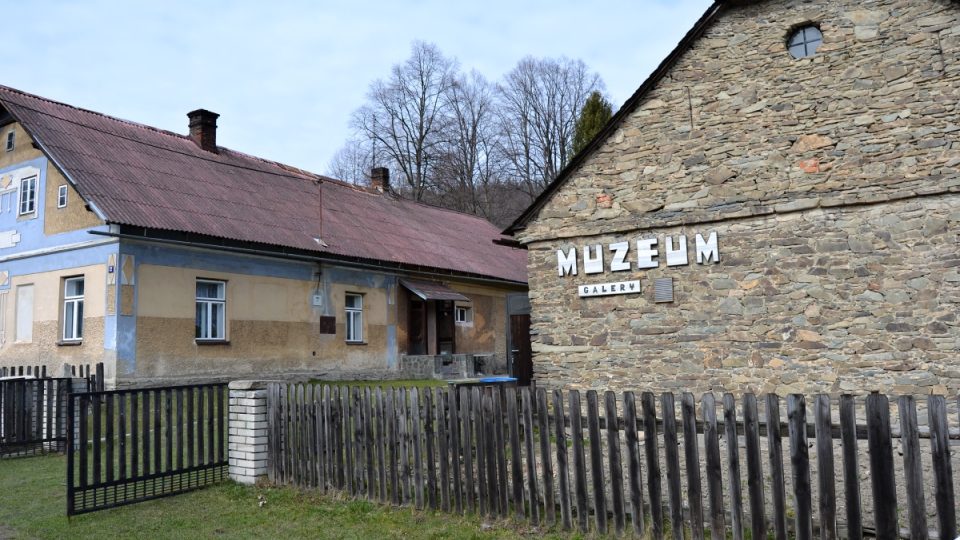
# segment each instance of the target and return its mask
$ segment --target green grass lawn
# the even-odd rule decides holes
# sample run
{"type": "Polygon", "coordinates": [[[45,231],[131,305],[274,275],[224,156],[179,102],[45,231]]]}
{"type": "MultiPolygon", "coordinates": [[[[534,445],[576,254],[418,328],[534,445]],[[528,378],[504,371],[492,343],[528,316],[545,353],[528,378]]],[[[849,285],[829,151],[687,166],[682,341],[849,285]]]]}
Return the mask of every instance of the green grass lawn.
{"type": "Polygon", "coordinates": [[[461,517],[451,514],[415,511],[408,508],[392,508],[373,503],[301,491],[291,488],[250,487],[228,482],[185,494],[73,517],[69,521],[65,516],[65,457],[57,455],[0,461],[0,538],[206,538],[210,537],[291,539],[298,538],[346,538],[368,539],[391,538],[501,538],[544,537],[543,531],[519,523],[498,521],[487,522],[475,516],[461,517]],[[266,498],[265,507],[257,507],[260,494],[266,498]]]}

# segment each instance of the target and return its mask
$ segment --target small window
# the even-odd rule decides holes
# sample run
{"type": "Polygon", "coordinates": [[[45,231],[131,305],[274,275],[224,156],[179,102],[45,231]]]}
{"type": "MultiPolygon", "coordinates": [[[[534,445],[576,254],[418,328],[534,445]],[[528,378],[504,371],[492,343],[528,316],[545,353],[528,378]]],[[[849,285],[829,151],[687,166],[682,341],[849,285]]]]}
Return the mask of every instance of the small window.
{"type": "Polygon", "coordinates": [[[822,34],[819,28],[813,25],[807,25],[794,31],[788,42],[788,48],[791,55],[796,59],[806,58],[814,55],[822,42],[822,34]]]}
{"type": "Polygon", "coordinates": [[[472,323],[473,319],[472,309],[468,306],[461,306],[459,305],[455,307],[455,322],[461,324],[467,324],[472,323]]]}
{"type": "Polygon", "coordinates": [[[84,277],[65,278],[64,283],[63,326],[62,337],[63,341],[82,341],[83,329],[84,280],[84,277]]]}
{"type": "Polygon", "coordinates": [[[8,152],[14,150],[15,144],[15,132],[12,130],[7,133],[5,146],[5,150],[8,152]]]}
{"type": "Polygon", "coordinates": [[[67,185],[62,185],[58,187],[58,192],[57,207],[62,208],[66,207],[67,203],[67,185]]]}
{"type": "Polygon", "coordinates": [[[222,281],[202,280],[196,280],[196,309],[195,336],[197,340],[225,340],[225,289],[226,283],[222,281]]]}
{"type": "Polygon", "coordinates": [[[19,215],[24,215],[34,213],[36,210],[36,199],[37,179],[36,175],[22,180],[21,179],[19,201],[19,215]]]}
{"type": "Polygon", "coordinates": [[[347,293],[345,299],[346,329],[346,341],[356,343],[363,341],[363,295],[347,293]]]}

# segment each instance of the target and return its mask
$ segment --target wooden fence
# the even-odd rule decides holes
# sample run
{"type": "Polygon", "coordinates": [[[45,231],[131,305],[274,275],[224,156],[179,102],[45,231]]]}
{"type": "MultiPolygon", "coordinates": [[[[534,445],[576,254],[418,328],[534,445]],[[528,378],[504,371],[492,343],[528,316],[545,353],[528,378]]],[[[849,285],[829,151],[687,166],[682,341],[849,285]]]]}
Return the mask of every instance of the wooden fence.
{"type": "Polygon", "coordinates": [[[692,394],[672,395],[636,394],[587,391],[585,414],[580,393],[509,388],[393,389],[274,384],[268,386],[269,476],[273,482],[330,490],[343,490],[355,496],[424,508],[507,517],[601,533],[633,531],[655,537],[731,538],[812,538],[815,532],[822,538],[898,537],[955,539],[958,531],[950,444],[960,439],[959,423],[951,432],[948,408],[958,403],[936,395],[924,398],[929,426],[918,428],[917,402],[911,397],[899,397],[892,426],[888,397],[876,393],[865,398],[816,396],[811,403],[811,421],[804,395],[781,397],[744,395],[738,403],[732,395],[703,395],[698,404],[692,394]],[[894,439],[903,458],[895,459],[894,439]]]}
{"type": "Polygon", "coordinates": [[[227,476],[227,397],[225,383],[79,393],[69,395],[67,421],[67,516],[84,513],[176,494],[224,480],[227,476]]]}

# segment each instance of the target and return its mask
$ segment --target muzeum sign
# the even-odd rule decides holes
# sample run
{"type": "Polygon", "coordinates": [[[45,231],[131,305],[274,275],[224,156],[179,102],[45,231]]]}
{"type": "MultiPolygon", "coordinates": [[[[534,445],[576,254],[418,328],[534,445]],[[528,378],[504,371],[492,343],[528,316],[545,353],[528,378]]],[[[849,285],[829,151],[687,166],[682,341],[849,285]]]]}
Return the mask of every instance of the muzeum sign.
{"type": "MultiPolygon", "coordinates": [[[[576,247],[571,247],[567,250],[557,250],[558,275],[562,277],[567,276],[576,276],[582,265],[583,275],[603,274],[607,272],[624,272],[636,269],[643,270],[658,268],[664,258],[667,267],[684,266],[691,264],[688,254],[688,241],[685,235],[663,237],[662,245],[659,238],[642,238],[635,240],[635,255],[631,256],[629,240],[606,244],[606,251],[602,244],[586,245],[580,251],[580,258],[576,247]],[[663,245],[663,252],[658,248],[663,245]],[[610,254],[605,259],[605,253],[610,254]]],[[[624,294],[637,294],[641,292],[640,280],[624,281],[577,285],[579,297],[588,297],[624,294]]],[[[717,232],[710,232],[706,239],[698,232],[694,238],[694,248],[697,264],[716,264],[720,262],[717,232]]]]}

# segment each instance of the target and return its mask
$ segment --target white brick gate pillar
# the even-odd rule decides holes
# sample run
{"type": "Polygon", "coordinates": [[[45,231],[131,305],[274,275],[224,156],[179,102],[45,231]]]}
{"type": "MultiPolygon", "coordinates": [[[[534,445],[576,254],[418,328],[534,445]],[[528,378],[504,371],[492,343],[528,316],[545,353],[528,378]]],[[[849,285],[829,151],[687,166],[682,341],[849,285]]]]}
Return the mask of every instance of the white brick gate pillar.
{"type": "Polygon", "coordinates": [[[268,447],[267,402],[266,382],[258,381],[234,381],[229,383],[229,417],[228,424],[229,434],[228,441],[229,473],[232,480],[245,484],[254,484],[258,478],[267,474],[268,447]]]}

